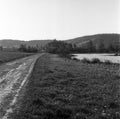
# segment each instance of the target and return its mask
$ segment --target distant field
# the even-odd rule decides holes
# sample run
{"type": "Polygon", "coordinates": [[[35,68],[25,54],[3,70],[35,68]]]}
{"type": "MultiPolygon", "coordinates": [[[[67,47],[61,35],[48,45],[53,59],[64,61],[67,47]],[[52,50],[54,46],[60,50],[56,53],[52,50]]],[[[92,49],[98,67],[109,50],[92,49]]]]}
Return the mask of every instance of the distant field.
{"type": "Polygon", "coordinates": [[[19,97],[23,97],[23,98],[19,100],[17,106],[21,104],[20,109],[15,111],[17,112],[12,115],[12,119],[67,119],[120,119],[120,99],[119,101],[120,95],[119,89],[120,83],[120,77],[118,73],[119,67],[120,65],[112,64],[108,65],[102,64],[92,64],[82,63],[79,61],[65,60],[54,55],[47,55],[38,59],[36,63],[32,74],[27,85],[25,94],[19,97]]]}
{"type": "Polygon", "coordinates": [[[0,51],[0,64],[3,63],[17,59],[31,55],[33,54],[28,53],[14,52],[4,52],[0,51]]]}

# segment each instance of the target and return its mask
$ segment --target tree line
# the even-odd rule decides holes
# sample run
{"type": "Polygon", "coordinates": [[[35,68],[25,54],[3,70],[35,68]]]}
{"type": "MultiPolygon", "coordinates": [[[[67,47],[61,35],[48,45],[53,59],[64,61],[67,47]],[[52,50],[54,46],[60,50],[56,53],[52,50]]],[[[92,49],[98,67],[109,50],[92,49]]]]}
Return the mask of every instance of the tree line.
{"type": "Polygon", "coordinates": [[[61,41],[53,40],[52,42],[48,43],[45,47],[45,51],[50,53],[59,54],[63,54],[63,55],[71,53],[73,49],[72,44],[69,44],[63,41],[61,41]]]}
{"type": "Polygon", "coordinates": [[[91,40],[88,42],[86,47],[80,47],[79,45],[79,47],[75,44],[73,44],[67,43],[63,41],[59,41],[55,40],[47,44],[46,49],[46,51],[50,53],[61,54],[77,53],[116,53],[120,52],[119,47],[120,47],[119,44],[115,46],[114,46],[111,44],[106,48],[103,42],[100,42],[97,48],[91,40]]]}
{"type": "Polygon", "coordinates": [[[76,46],[73,50],[73,52],[80,53],[116,53],[120,52],[120,44],[115,45],[111,44],[110,44],[106,47],[102,41],[97,45],[99,46],[95,46],[93,42],[91,40],[87,43],[86,47],[78,47],[76,46]]]}
{"type": "MultiPolygon", "coordinates": [[[[90,40],[85,47],[81,46],[81,47],[76,45],[76,44],[67,43],[64,41],[53,40],[43,47],[39,47],[38,45],[34,46],[28,46],[25,44],[21,44],[17,50],[21,52],[37,53],[38,52],[45,52],[57,54],[61,54],[64,55],[72,53],[120,53],[120,47],[119,49],[120,45],[119,44],[115,46],[116,45],[111,44],[106,48],[103,42],[101,41],[98,46],[97,48],[94,43],[92,43],[94,42],[90,40]]],[[[5,49],[1,46],[0,45],[0,50],[1,50],[5,49]]]]}
{"type": "Polygon", "coordinates": [[[24,52],[34,53],[38,52],[38,47],[36,46],[26,46],[25,44],[21,44],[19,48],[18,49],[19,51],[24,52]]]}

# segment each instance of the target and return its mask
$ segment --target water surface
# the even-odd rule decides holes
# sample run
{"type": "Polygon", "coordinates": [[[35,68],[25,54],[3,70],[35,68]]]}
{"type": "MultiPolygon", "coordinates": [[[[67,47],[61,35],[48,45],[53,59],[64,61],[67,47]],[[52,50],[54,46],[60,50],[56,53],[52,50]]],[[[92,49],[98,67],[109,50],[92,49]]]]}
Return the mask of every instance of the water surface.
{"type": "Polygon", "coordinates": [[[74,54],[76,58],[81,60],[82,59],[86,58],[90,60],[94,59],[92,58],[97,58],[104,62],[104,61],[108,60],[114,63],[119,63],[120,65],[120,56],[114,56],[114,54],[74,54]]]}

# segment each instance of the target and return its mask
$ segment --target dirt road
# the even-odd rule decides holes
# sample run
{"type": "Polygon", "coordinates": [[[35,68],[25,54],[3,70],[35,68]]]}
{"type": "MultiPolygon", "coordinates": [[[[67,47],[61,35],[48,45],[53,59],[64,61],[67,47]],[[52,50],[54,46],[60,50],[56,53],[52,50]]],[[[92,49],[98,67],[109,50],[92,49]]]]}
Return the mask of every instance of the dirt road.
{"type": "Polygon", "coordinates": [[[28,78],[31,73],[34,66],[34,64],[37,58],[42,55],[42,54],[40,55],[36,55],[28,57],[21,59],[8,63],[5,64],[0,66],[0,119],[8,119],[9,115],[9,114],[13,112],[13,109],[17,101],[17,97],[19,96],[19,93],[22,88],[26,82],[28,78]]]}

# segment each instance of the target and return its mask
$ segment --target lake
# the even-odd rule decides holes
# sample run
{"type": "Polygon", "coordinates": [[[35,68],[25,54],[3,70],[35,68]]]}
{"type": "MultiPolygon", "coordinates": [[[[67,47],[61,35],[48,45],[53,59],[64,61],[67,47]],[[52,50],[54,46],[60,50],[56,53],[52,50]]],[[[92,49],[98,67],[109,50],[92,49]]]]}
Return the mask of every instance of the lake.
{"type": "Polygon", "coordinates": [[[75,58],[80,59],[80,60],[86,58],[90,60],[93,60],[91,59],[96,58],[101,59],[99,60],[103,62],[107,60],[108,60],[114,63],[119,63],[120,65],[120,56],[114,56],[114,54],[74,54],[75,58]]]}

